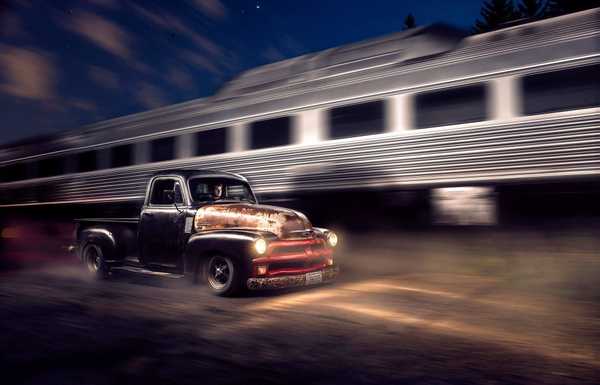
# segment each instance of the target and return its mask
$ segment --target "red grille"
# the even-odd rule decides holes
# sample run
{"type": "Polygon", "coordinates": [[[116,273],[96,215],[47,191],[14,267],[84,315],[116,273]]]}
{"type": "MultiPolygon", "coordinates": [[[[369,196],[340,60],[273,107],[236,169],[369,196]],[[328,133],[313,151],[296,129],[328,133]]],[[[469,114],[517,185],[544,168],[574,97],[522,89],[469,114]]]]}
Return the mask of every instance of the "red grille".
{"type": "Polygon", "coordinates": [[[299,260],[276,262],[269,264],[269,269],[273,271],[282,270],[298,269],[317,268],[321,268],[325,266],[325,261],[323,257],[318,257],[305,260],[299,260]]]}
{"type": "Polygon", "coordinates": [[[309,238],[311,239],[289,240],[275,241],[270,243],[267,250],[266,256],[258,258],[254,260],[254,265],[268,265],[268,271],[267,276],[272,276],[290,274],[299,274],[321,269],[327,266],[327,257],[331,257],[332,253],[332,249],[326,246],[325,240],[317,238],[309,238]]]}

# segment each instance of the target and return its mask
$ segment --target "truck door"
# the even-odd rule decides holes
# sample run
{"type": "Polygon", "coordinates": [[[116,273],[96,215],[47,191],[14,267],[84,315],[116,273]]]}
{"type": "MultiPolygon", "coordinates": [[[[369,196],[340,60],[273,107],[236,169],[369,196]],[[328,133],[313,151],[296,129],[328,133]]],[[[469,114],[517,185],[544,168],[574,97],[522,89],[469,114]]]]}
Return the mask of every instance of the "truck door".
{"type": "Polygon", "coordinates": [[[141,260],[146,264],[177,265],[181,252],[181,238],[184,228],[185,216],[183,212],[185,198],[181,196],[175,197],[175,184],[182,183],[181,179],[174,177],[158,177],[152,182],[148,199],[141,213],[140,230],[140,240],[141,260]]]}

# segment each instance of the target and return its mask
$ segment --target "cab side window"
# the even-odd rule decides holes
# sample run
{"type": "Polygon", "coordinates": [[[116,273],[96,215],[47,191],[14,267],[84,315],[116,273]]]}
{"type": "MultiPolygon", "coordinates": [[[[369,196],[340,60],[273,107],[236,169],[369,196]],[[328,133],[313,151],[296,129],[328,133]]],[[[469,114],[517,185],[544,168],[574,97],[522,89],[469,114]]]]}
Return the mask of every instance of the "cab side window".
{"type": "Polygon", "coordinates": [[[175,203],[179,204],[183,204],[183,199],[181,195],[176,194],[175,189],[175,185],[180,183],[175,179],[159,179],[154,181],[152,188],[150,203],[152,205],[172,205],[175,203]]]}

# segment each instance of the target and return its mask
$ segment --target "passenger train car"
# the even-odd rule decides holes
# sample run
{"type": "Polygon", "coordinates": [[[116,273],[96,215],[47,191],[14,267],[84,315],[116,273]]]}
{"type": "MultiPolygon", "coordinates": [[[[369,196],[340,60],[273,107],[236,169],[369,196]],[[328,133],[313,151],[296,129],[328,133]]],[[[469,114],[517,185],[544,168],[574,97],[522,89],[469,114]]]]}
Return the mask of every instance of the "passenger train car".
{"type": "Polygon", "coordinates": [[[320,206],[315,212],[327,212],[335,219],[337,206],[355,206],[354,218],[336,219],[359,222],[377,211],[387,217],[427,222],[446,214],[443,201],[461,194],[486,212],[474,223],[497,223],[505,211],[520,214],[537,207],[542,215],[569,201],[587,213],[594,204],[596,215],[600,164],[600,8],[587,11],[505,28],[494,32],[470,36],[445,24],[426,26],[266,65],[241,73],[213,96],[94,124],[47,138],[36,138],[0,148],[0,208],[5,212],[43,210],[77,216],[122,202],[123,211],[141,201],[148,178],[159,170],[184,167],[234,172],[248,177],[262,201],[288,201],[289,205],[320,206]]]}

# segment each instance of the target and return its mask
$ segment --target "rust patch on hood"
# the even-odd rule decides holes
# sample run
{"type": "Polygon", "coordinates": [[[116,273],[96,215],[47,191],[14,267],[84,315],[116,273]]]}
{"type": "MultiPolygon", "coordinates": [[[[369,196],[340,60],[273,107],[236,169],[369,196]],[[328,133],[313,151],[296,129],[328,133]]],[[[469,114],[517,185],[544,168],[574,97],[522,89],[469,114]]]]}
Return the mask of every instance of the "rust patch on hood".
{"type": "Polygon", "coordinates": [[[239,204],[218,204],[201,207],[197,212],[195,218],[195,228],[198,230],[210,230],[236,228],[257,230],[270,232],[281,238],[285,238],[292,232],[309,230],[313,228],[306,216],[296,211],[274,206],[250,204],[241,203],[239,204]]]}

